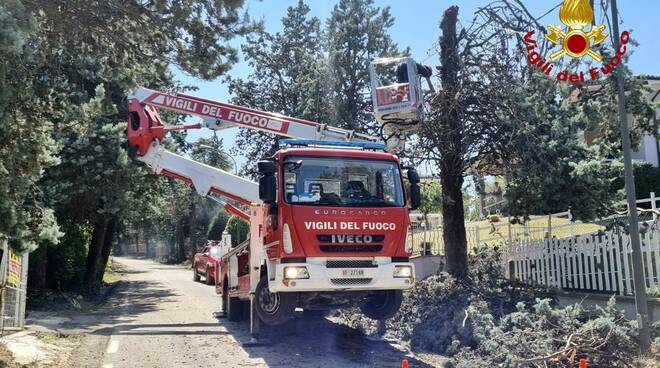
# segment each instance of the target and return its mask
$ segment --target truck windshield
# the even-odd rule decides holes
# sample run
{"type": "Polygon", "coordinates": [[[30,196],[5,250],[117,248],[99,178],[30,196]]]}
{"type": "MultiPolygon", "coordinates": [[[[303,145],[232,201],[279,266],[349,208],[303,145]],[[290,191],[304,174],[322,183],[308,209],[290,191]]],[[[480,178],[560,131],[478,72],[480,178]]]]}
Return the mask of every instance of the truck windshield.
{"type": "Polygon", "coordinates": [[[397,163],[393,161],[337,158],[326,158],[289,156],[284,161],[284,192],[286,202],[292,204],[334,206],[359,207],[399,207],[404,205],[404,198],[400,171],[397,163]]]}

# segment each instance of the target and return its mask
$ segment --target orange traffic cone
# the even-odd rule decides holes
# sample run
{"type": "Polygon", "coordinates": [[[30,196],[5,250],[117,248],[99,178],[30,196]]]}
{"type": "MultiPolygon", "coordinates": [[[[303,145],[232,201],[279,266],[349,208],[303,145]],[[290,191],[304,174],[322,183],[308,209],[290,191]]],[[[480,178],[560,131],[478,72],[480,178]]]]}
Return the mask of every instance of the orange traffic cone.
{"type": "Polygon", "coordinates": [[[579,364],[579,368],[587,368],[587,359],[585,358],[581,359],[580,358],[579,364]]]}
{"type": "Polygon", "coordinates": [[[404,368],[409,368],[409,361],[407,359],[403,359],[402,362],[402,363],[401,367],[404,368]]]}

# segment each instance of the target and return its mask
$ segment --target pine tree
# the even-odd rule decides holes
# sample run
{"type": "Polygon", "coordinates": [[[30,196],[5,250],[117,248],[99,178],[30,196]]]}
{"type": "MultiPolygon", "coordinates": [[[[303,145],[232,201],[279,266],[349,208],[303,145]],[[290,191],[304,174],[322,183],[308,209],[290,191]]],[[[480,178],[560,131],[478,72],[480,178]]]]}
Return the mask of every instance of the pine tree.
{"type": "MultiPolygon", "coordinates": [[[[243,50],[254,71],[247,79],[233,79],[230,87],[234,103],[362,132],[376,133],[375,122],[370,113],[372,109],[369,91],[368,65],[374,57],[397,55],[397,48],[387,33],[394,21],[387,8],[381,9],[374,6],[372,0],[352,0],[339,2],[328,19],[324,33],[318,18],[309,16],[310,8],[302,1],[288,9],[287,16],[282,19],[283,31],[275,34],[264,32],[249,39],[243,50]]],[[[274,153],[278,147],[275,135],[247,130],[241,130],[236,145],[247,158],[246,173],[255,176],[255,162],[274,153]]]]}
{"type": "Polygon", "coordinates": [[[371,113],[372,107],[369,80],[369,65],[372,60],[378,57],[399,56],[398,48],[389,35],[389,29],[394,25],[394,20],[389,11],[389,7],[379,8],[374,5],[372,0],[340,0],[331,13],[326,26],[330,73],[333,86],[332,91],[334,107],[333,125],[344,128],[374,134],[378,133],[371,113]]]}
{"type": "MultiPolygon", "coordinates": [[[[116,230],[123,228],[121,218],[152,189],[144,185],[148,174],[129,158],[125,146],[125,112],[124,99],[129,90],[140,84],[159,89],[177,90],[168,67],[175,65],[186,72],[202,78],[213,78],[223,74],[236,60],[237,51],[226,44],[228,40],[251,30],[248,20],[240,14],[241,0],[172,2],[164,0],[145,3],[130,1],[91,1],[11,0],[0,3],[0,120],[2,126],[0,150],[4,155],[0,170],[3,174],[0,184],[0,239],[7,240],[17,249],[34,249],[38,243],[48,247],[60,237],[52,208],[61,222],[67,222],[67,230],[91,225],[83,288],[92,289],[102,277],[116,230]],[[36,182],[46,173],[40,184],[36,182]]],[[[81,241],[85,237],[64,237],[81,241]]],[[[170,123],[177,123],[175,115],[170,123]]]]}
{"type": "MultiPolygon", "coordinates": [[[[61,235],[52,210],[46,206],[36,183],[45,169],[58,163],[57,155],[58,146],[51,136],[54,127],[48,115],[53,111],[47,94],[34,94],[39,83],[35,81],[37,73],[28,66],[39,61],[40,56],[32,52],[27,45],[36,32],[36,19],[20,0],[12,0],[0,3],[0,154],[2,158],[0,162],[0,243],[7,243],[17,251],[34,250],[39,242],[56,243],[61,235]]],[[[55,92],[51,88],[47,93],[55,92]]]]}
{"type": "MultiPolygon", "coordinates": [[[[282,19],[283,31],[273,34],[263,31],[247,38],[246,44],[242,48],[247,60],[253,71],[246,79],[231,79],[230,91],[234,96],[232,103],[323,123],[330,123],[331,113],[327,64],[323,54],[323,45],[319,18],[309,16],[310,8],[302,0],[295,6],[289,7],[286,16],[282,19]]],[[[235,146],[240,148],[240,153],[248,158],[245,170],[248,174],[255,175],[255,162],[276,152],[277,140],[273,134],[241,129],[235,146]]]]}
{"type": "MultiPolygon", "coordinates": [[[[458,7],[451,7],[445,11],[441,22],[440,51],[440,87],[430,96],[428,117],[420,129],[421,147],[438,166],[442,187],[443,234],[449,272],[460,278],[467,276],[467,245],[465,233],[465,215],[462,189],[466,172],[484,175],[505,176],[507,183],[506,194],[510,213],[521,217],[563,211],[572,206],[577,219],[590,219],[607,213],[616,199],[612,194],[612,183],[617,174],[617,166],[606,163],[605,159],[618,157],[618,140],[614,135],[615,107],[612,79],[604,80],[597,95],[591,95],[586,87],[578,93],[571,87],[558,84],[531,66],[526,59],[526,46],[520,36],[503,30],[516,29],[526,30],[535,29],[541,34],[541,27],[520,2],[502,0],[478,10],[473,24],[464,29],[458,26],[458,7]],[[582,137],[582,131],[604,128],[597,145],[588,146],[582,137]]],[[[632,128],[637,133],[649,131],[648,102],[643,101],[641,84],[628,77],[629,106],[639,125],[632,128]]],[[[556,70],[569,66],[557,65],[556,70]]]]}

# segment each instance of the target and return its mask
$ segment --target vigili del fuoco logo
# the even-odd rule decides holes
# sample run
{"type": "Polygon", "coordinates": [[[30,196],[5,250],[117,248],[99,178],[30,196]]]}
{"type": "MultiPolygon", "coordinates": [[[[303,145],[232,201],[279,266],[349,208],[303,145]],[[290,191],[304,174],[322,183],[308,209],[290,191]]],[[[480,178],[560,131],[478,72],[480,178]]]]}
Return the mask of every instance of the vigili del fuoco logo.
{"type": "Polygon", "coordinates": [[[524,40],[527,45],[528,62],[547,75],[555,77],[558,81],[574,83],[581,83],[587,80],[596,80],[605,75],[609,74],[621,64],[621,59],[627,54],[627,45],[630,40],[630,34],[626,31],[620,35],[620,45],[615,54],[609,61],[603,63],[601,67],[594,66],[587,71],[554,70],[555,66],[554,62],[563,57],[580,58],[587,57],[598,63],[603,62],[603,56],[593,48],[603,43],[608,38],[605,25],[592,25],[594,18],[594,12],[588,0],[565,0],[560,9],[559,18],[566,28],[555,25],[548,25],[548,32],[544,37],[558,49],[551,54],[546,61],[537,50],[537,41],[534,37],[535,31],[530,31],[525,35],[524,40]]]}

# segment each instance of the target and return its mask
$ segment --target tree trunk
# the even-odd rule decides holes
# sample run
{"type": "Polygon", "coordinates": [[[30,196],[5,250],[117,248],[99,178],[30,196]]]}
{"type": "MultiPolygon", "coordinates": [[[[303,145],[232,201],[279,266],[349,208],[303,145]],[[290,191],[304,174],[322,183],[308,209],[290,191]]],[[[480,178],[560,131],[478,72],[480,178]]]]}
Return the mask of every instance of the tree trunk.
{"type": "Polygon", "coordinates": [[[106,269],[113,244],[113,239],[115,228],[116,223],[116,219],[112,217],[109,221],[107,225],[102,247],[100,260],[99,262],[97,274],[97,282],[100,283],[103,281],[104,274],[106,269]]]}
{"type": "Polygon", "coordinates": [[[458,278],[464,278],[467,274],[467,242],[465,228],[464,207],[463,203],[462,190],[463,181],[462,172],[446,172],[444,169],[440,174],[443,187],[443,238],[445,246],[445,251],[447,263],[447,272],[458,278]]]}
{"type": "Polygon", "coordinates": [[[484,176],[480,174],[476,174],[473,176],[475,183],[476,191],[478,195],[479,199],[480,219],[487,218],[486,208],[485,210],[486,204],[486,188],[484,176]]]}
{"type": "Polygon", "coordinates": [[[99,259],[104,242],[106,230],[109,221],[106,217],[98,220],[94,223],[94,227],[87,254],[86,265],[83,281],[83,288],[88,292],[93,291],[97,284],[97,277],[99,263],[99,259]]]}
{"type": "Polygon", "coordinates": [[[462,191],[464,167],[465,169],[461,111],[462,107],[456,97],[460,95],[460,85],[459,81],[460,63],[457,35],[458,7],[454,5],[445,11],[440,27],[442,32],[439,42],[441,51],[440,56],[440,77],[443,89],[439,94],[439,127],[440,143],[438,148],[441,155],[438,164],[440,168],[440,177],[443,190],[443,234],[447,263],[447,271],[455,277],[462,278],[467,275],[467,244],[465,230],[463,196],[462,191]]]}
{"type": "Polygon", "coordinates": [[[154,250],[152,249],[150,228],[148,223],[143,223],[142,228],[143,228],[143,232],[145,247],[146,257],[149,258],[154,258],[154,250]]]}
{"type": "Polygon", "coordinates": [[[174,237],[173,239],[169,239],[169,247],[168,256],[169,260],[176,260],[177,256],[178,235],[179,229],[178,220],[174,227],[173,231],[174,237]]]}
{"type": "Polygon", "coordinates": [[[196,229],[197,225],[197,202],[195,197],[198,194],[194,193],[193,194],[189,224],[189,244],[187,258],[192,262],[195,254],[197,250],[197,233],[196,229]]]}
{"type": "Polygon", "coordinates": [[[176,236],[177,250],[178,251],[177,258],[177,262],[182,262],[186,259],[185,250],[185,241],[184,222],[184,218],[180,218],[177,222],[176,236]]]}

